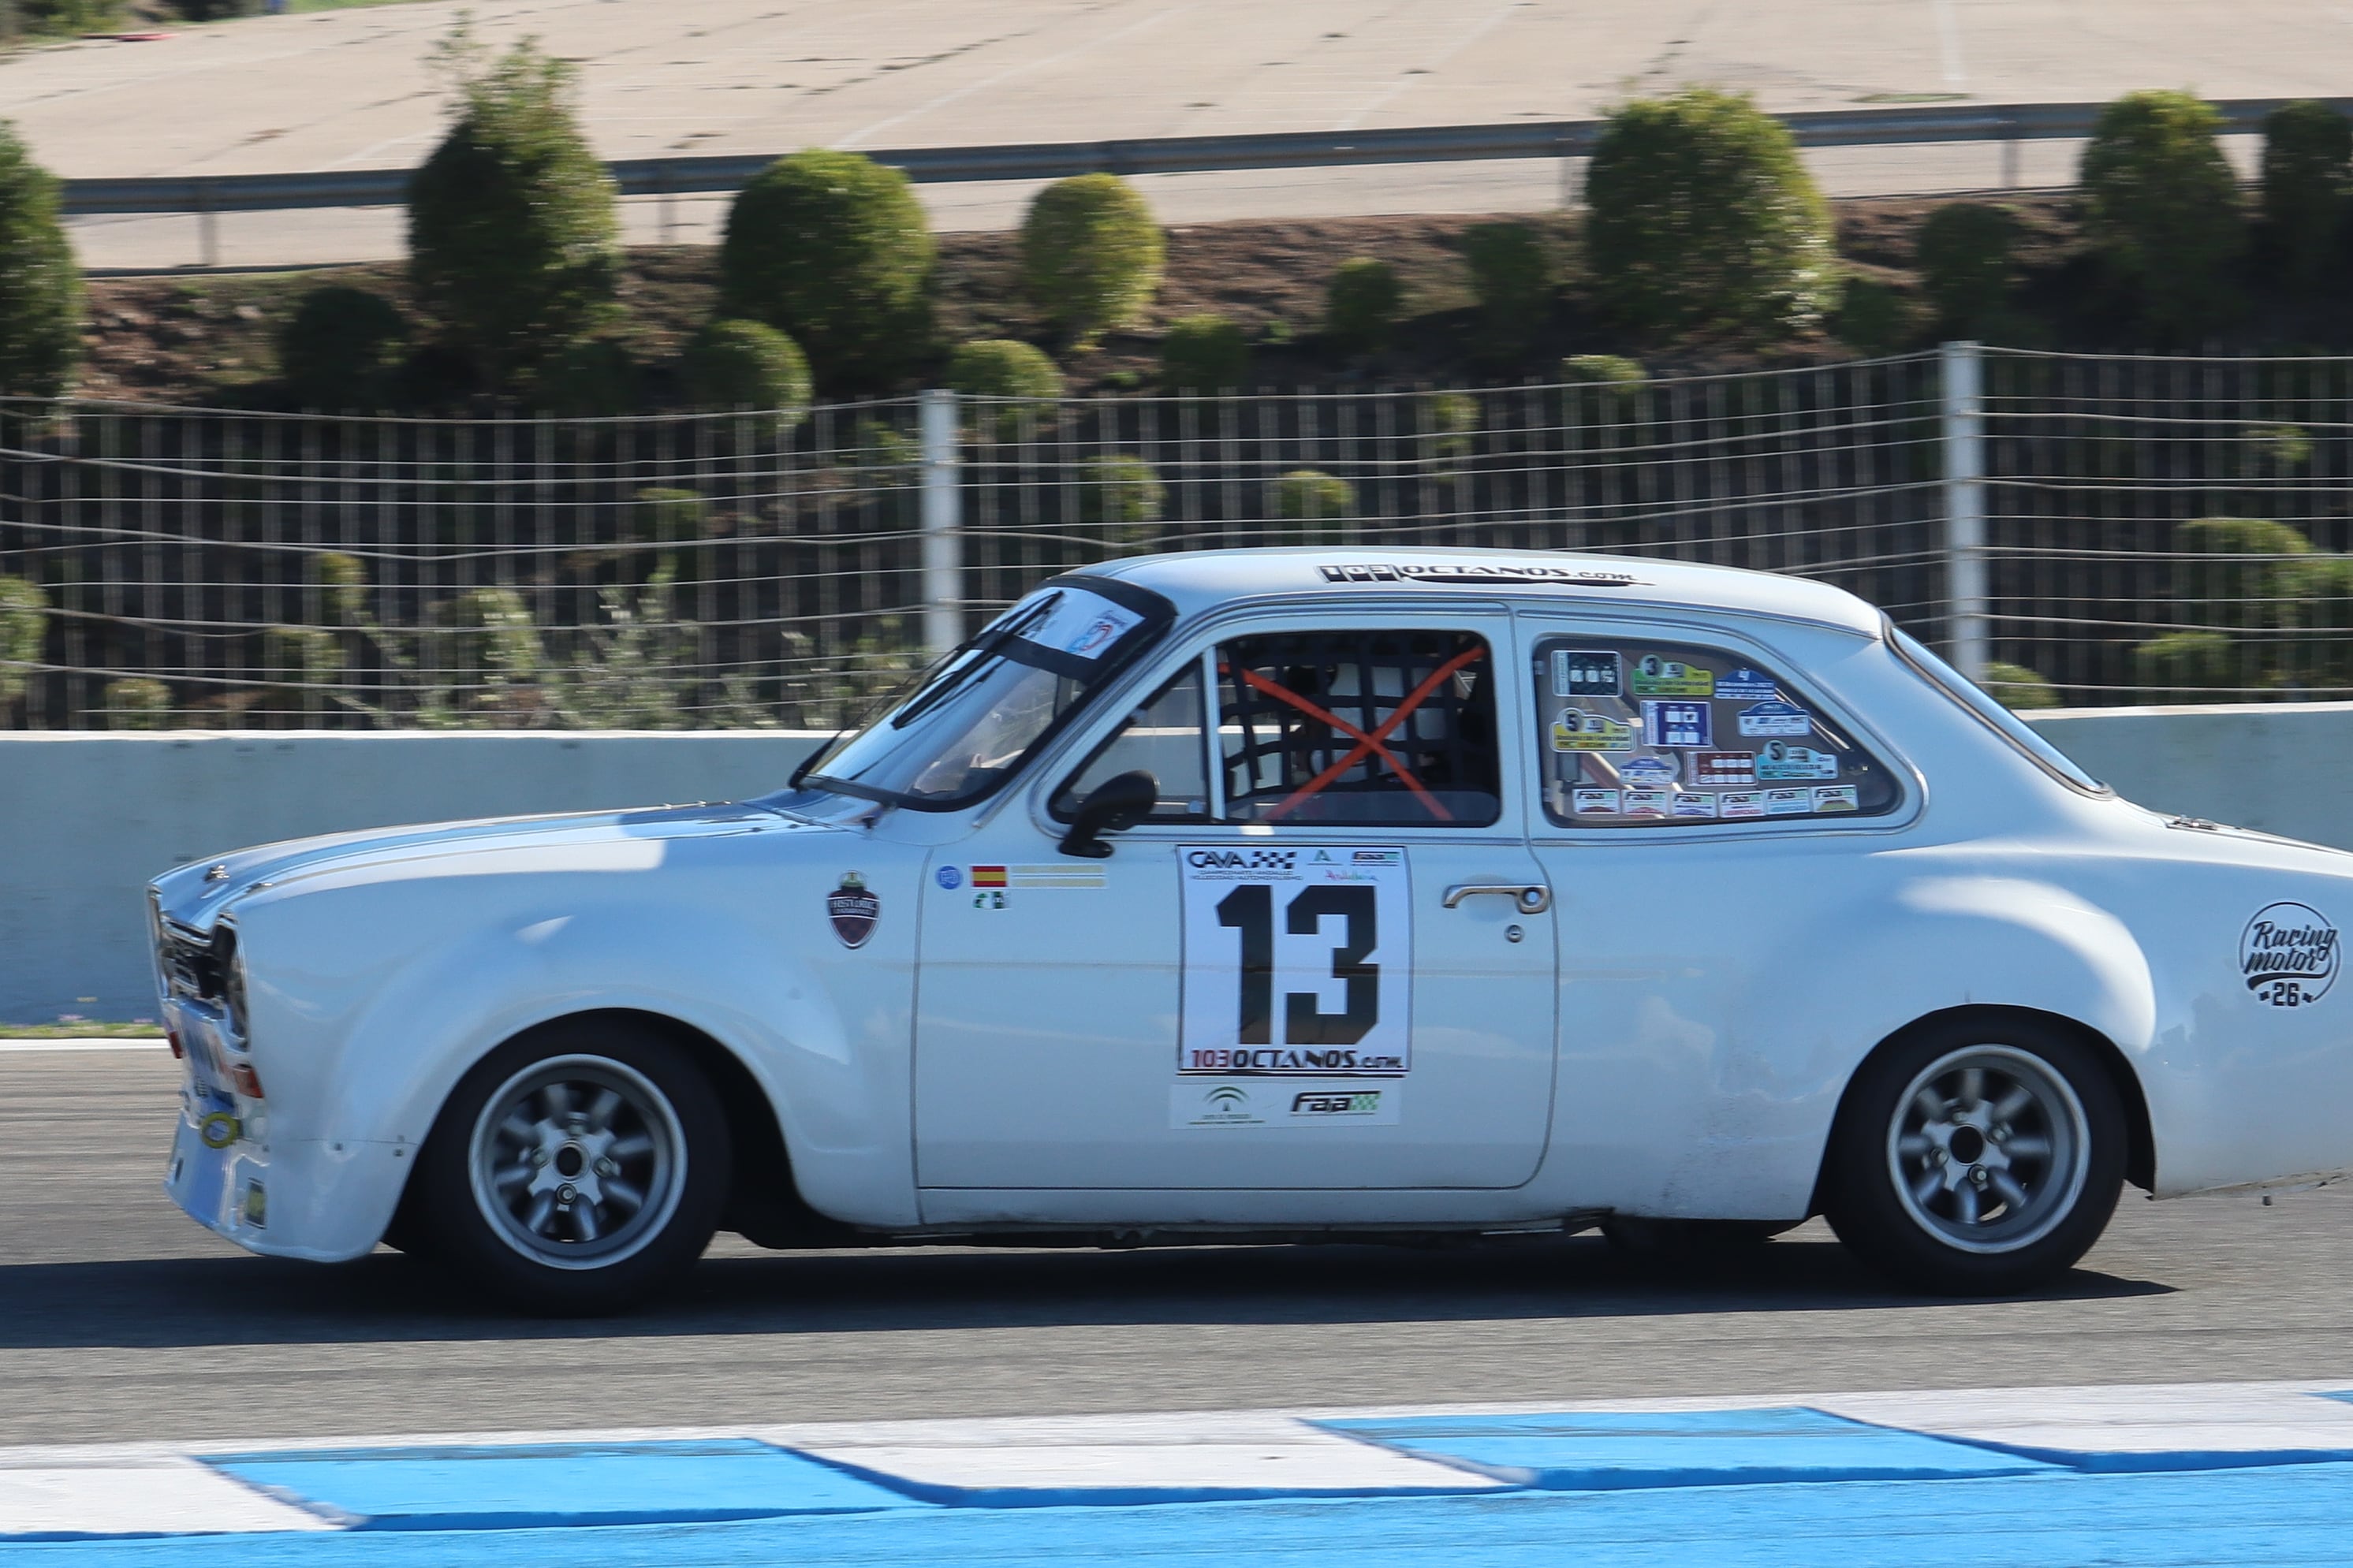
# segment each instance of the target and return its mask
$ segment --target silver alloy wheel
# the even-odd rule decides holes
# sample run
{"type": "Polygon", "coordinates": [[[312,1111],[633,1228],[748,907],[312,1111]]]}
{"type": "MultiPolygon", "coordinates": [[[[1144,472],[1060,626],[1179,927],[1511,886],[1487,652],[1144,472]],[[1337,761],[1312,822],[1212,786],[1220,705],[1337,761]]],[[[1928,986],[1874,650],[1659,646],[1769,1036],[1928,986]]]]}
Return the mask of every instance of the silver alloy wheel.
{"type": "Polygon", "coordinates": [[[1990,1255],[2019,1250],[2044,1237],[2073,1211],[2089,1176],[2089,1121],[2078,1097],[2063,1077],[2033,1054],[2014,1047],[1989,1044],[1963,1047],[1941,1057],[1915,1075],[1899,1100],[1887,1135],[1887,1158],[1899,1201],[1912,1219],[1940,1242],[1962,1251],[1990,1255]]]}
{"type": "Polygon", "coordinates": [[[688,1152],[678,1118],[667,1096],[638,1070],[608,1058],[576,1054],[535,1062],[512,1077],[487,1100],[473,1129],[468,1164],[478,1209],[503,1242],[533,1262],[565,1269],[601,1269],[636,1254],[661,1234],[683,1195],[688,1152]]]}

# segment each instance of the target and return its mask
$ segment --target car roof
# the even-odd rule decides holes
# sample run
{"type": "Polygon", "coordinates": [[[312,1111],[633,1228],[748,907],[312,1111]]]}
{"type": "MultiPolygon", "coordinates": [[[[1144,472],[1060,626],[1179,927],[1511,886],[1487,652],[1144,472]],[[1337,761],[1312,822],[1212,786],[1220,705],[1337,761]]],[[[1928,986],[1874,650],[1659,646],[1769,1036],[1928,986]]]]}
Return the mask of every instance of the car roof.
{"type": "Polygon", "coordinates": [[[1229,549],[1134,557],[1083,568],[1084,573],[1123,580],[1166,596],[1185,617],[1247,598],[1383,592],[1492,602],[1496,598],[1587,605],[1696,608],[1805,621],[1877,637],[1882,615],[1864,600],[1829,584],[1778,574],[1642,557],[1498,549],[1369,547],[1229,549]]]}

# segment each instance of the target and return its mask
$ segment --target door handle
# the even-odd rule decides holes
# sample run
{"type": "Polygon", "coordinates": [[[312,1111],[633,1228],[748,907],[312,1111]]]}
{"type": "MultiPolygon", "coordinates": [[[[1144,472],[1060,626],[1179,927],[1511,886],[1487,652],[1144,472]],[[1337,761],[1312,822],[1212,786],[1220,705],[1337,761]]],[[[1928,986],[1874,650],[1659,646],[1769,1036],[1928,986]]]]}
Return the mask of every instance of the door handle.
{"type": "Polygon", "coordinates": [[[1442,907],[1451,910],[1471,897],[1484,895],[1506,896],[1513,899],[1518,912],[1525,915],[1544,913],[1552,905],[1548,887],[1541,885],[1499,885],[1470,884],[1451,888],[1443,895],[1442,907]]]}

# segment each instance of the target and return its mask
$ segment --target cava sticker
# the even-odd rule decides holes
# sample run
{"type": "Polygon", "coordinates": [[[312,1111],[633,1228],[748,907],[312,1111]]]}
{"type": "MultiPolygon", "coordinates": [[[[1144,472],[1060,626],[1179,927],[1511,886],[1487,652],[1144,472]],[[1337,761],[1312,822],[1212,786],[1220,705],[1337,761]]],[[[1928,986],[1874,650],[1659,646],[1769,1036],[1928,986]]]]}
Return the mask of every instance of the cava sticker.
{"type": "Polygon", "coordinates": [[[1551,744],[1553,751],[1564,752],[1630,752],[1634,745],[1634,727],[1597,711],[1590,712],[1573,707],[1561,710],[1551,725],[1551,744]]]}
{"type": "Polygon", "coordinates": [[[2256,1000],[2274,1006],[2294,1007],[2318,1002],[2331,987],[2339,964],[2338,931],[2327,918],[2307,905],[2278,901],[2261,910],[2249,921],[2240,943],[2240,962],[2247,987],[2256,1000]]]}

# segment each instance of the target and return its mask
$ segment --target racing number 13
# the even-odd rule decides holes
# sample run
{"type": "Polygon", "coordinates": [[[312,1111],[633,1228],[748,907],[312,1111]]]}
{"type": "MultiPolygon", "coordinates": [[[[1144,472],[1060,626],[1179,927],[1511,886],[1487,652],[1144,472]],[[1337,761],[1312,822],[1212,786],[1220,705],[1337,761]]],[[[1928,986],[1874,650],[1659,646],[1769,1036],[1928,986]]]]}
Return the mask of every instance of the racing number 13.
{"type": "MultiPolygon", "coordinates": [[[[1314,1046],[1353,1046],[1378,1023],[1378,964],[1363,962],[1379,945],[1376,893],[1370,886],[1314,884],[1303,889],[1288,902],[1285,927],[1293,935],[1314,935],[1323,916],[1340,916],[1345,922],[1345,938],[1332,952],[1330,973],[1345,984],[1345,1008],[1338,1014],[1321,1013],[1314,992],[1292,992],[1285,996],[1285,1044],[1314,1046]]],[[[1273,888],[1261,882],[1236,886],[1215,906],[1219,925],[1240,932],[1240,972],[1238,1044],[1271,1045],[1274,969],[1273,888]]]]}

